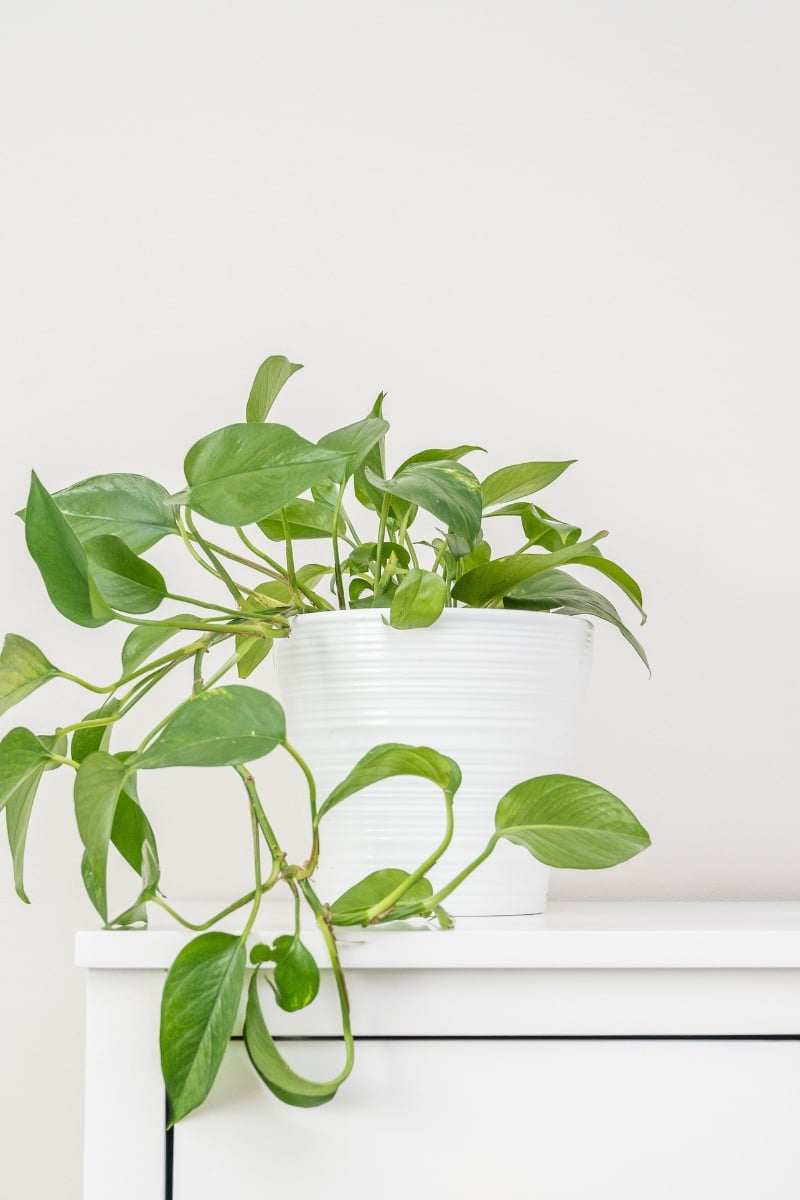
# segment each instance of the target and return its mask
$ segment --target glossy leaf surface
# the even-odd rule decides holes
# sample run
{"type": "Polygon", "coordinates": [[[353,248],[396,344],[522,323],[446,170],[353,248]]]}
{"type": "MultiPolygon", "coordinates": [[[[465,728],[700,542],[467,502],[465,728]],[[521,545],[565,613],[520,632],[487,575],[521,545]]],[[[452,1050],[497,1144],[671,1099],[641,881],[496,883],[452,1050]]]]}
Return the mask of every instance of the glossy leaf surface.
{"type": "Polygon", "coordinates": [[[442,613],[448,597],[448,588],[446,582],[440,575],[426,570],[412,569],[403,576],[392,599],[390,609],[390,623],[394,629],[422,628],[432,625],[442,613]]]}
{"type": "MultiPolygon", "coordinates": [[[[410,877],[410,872],[395,868],[385,868],[371,873],[340,896],[329,908],[334,925],[343,926],[364,925],[369,923],[369,910],[379,905],[410,877]]],[[[411,914],[418,903],[424,901],[433,894],[432,884],[424,878],[414,882],[390,912],[380,920],[385,921],[401,919],[411,914]]]]}
{"type": "MultiPolygon", "coordinates": [[[[142,553],[164,537],[177,532],[174,508],[169,501],[169,494],[163,486],[147,477],[136,474],[115,473],[91,477],[54,493],[52,498],[81,542],[96,536],[108,534],[120,537],[134,553],[142,553]]],[[[20,516],[27,520],[27,509],[20,516]]]]}
{"type": "Polygon", "coordinates": [[[405,460],[398,469],[396,474],[400,474],[408,467],[417,463],[426,463],[448,461],[458,461],[467,454],[478,451],[485,452],[485,448],[475,445],[461,445],[448,449],[435,448],[421,451],[414,454],[405,460]]]}
{"type": "Polygon", "coordinates": [[[318,820],[333,807],[359,791],[385,779],[398,776],[413,776],[428,779],[444,791],[455,793],[461,782],[461,772],[454,760],[428,747],[417,747],[395,743],[387,743],[375,747],[362,757],[345,779],[330,794],[318,812],[318,820]]]}
{"type": "Polygon", "coordinates": [[[253,974],[249,987],[244,1030],[244,1039],[247,1052],[255,1069],[268,1088],[282,1101],[292,1106],[307,1108],[317,1107],[330,1101],[335,1095],[341,1082],[339,1078],[327,1083],[319,1083],[303,1078],[292,1069],[280,1053],[266,1026],[261,1009],[258,993],[258,971],[253,974]]]}
{"type": "Polygon", "coordinates": [[[7,633],[0,654],[0,714],[3,714],[49,680],[59,675],[58,670],[44,655],[35,644],[20,635],[7,633]]]}
{"type": "Polygon", "coordinates": [[[247,525],[267,517],[298,497],[315,483],[340,471],[345,461],[343,456],[320,449],[286,426],[271,424],[232,424],[204,437],[191,448],[185,459],[185,472],[189,490],[173,498],[174,502],[188,504],[200,514],[223,525],[247,525]]]}
{"type": "Polygon", "coordinates": [[[540,861],[554,867],[572,869],[593,869],[609,867],[625,861],[650,846],[650,837],[631,811],[614,795],[591,782],[566,775],[555,774],[538,777],[516,785],[499,802],[495,817],[496,832],[502,837],[529,850],[540,861]]]}
{"type": "MultiPolygon", "coordinates": [[[[147,626],[143,625],[133,629],[126,639],[122,649],[122,668],[125,673],[133,671],[142,665],[162,646],[174,636],[184,631],[173,626],[147,626]]],[[[193,614],[183,613],[177,618],[188,621],[193,620],[193,614]]]]}
{"type": "Polygon", "coordinates": [[[167,1090],[170,1124],[179,1121],[201,1104],[211,1090],[233,1031],[245,977],[246,955],[244,944],[235,935],[221,932],[207,932],[194,939],[180,951],[168,973],[162,998],[160,1036],[162,1070],[167,1090]]]}
{"type": "Polygon", "coordinates": [[[253,382],[249,396],[246,411],[247,422],[258,423],[265,421],[278,395],[285,384],[294,373],[302,368],[302,364],[291,363],[285,356],[270,356],[260,365],[253,382]]]}
{"type": "MultiPolygon", "coordinates": [[[[371,484],[367,476],[369,471],[381,479],[385,473],[385,439],[381,438],[371,449],[365,457],[363,463],[355,472],[353,478],[353,484],[356,497],[363,506],[370,510],[380,510],[382,499],[382,492],[371,484]]],[[[382,391],[378,396],[369,414],[371,418],[383,419],[383,405],[386,396],[382,391]]]]}
{"type": "Polygon", "coordinates": [[[417,505],[446,523],[453,531],[466,539],[470,546],[474,546],[480,539],[482,509],[480,487],[477,478],[462,464],[450,460],[439,462],[414,464],[390,480],[382,479],[368,471],[367,478],[377,489],[417,505]]]}
{"type": "MultiPolygon", "coordinates": [[[[332,505],[324,502],[304,499],[290,501],[282,511],[286,518],[292,540],[328,538],[332,537],[334,530],[335,511],[332,505]]],[[[276,513],[259,521],[258,526],[268,539],[277,542],[285,541],[285,532],[281,513],[276,513]]],[[[337,526],[339,537],[343,536],[346,531],[345,523],[340,515],[337,526]]]]}
{"type": "Polygon", "coordinates": [[[480,485],[484,508],[488,508],[530,495],[546,487],[561,475],[576,459],[557,462],[528,462],[504,467],[490,474],[480,485]]]}
{"type": "Polygon", "coordinates": [[[34,801],[43,773],[53,764],[49,753],[54,750],[63,754],[66,748],[66,739],[62,738],[56,749],[56,739],[52,737],[38,737],[22,726],[9,731],[0,743],[0,812],[5,808],[8,839],[12,855],[15,889],[20,899],[29,902],[24,889],[23,864],[28,826],[34,801]]]}
{"type": "Polygon", "coordinates": [[[359,469],[382,440],[389,429],[389,423],[379,416],[369,416],[363,420],[335,430],[319,439],[318,446],[326,450],[345,455],[344,478],[348,479],[359,469]]]}
{"type": "Polygon", "coordinates": [[[254,964],[275,963],[271,981],[277,1004],[285,1011],[298,1011],[312,1003],[319,991],[320,975],[315,959],[297,935],[279,935],[272,946],[258,945],[251,950],[250,959],[254,964]]]}
{"type": "Polygon", "coordinates": [[[127,613],[142,614],[151,612],[159,606],[167,591],[163,577],[157,569],[131,551],[122,539],[111,535],[103,535],[89,539],[83,544],[88,560],[91,579],[98,593],[109,607],[127,613]]]}
{"type": "Polygon", "coordinates": [[[555,611],[569,615],[583,615],[601,619],[614,625],[634,649],[649,671],[649,664],[644,649],[622,620],[614,605],[602,594],[579,583],[566,573],[554,570],[537,576],[520,585],[510,596],[504,598],[504,608],[519,608],[536,611],[555,611]]]}
{"type": "Polygon", "coordinates": [[[487,606],[510,594],[522,583],[536,575],[578,558],[594,545],[594,541],[606,534],[600,533],[592,538],[551,553],[525,553],[499,558],[477,567],[461,577],[453,587],[452,594],[454,599],[474,607],[487,606]]]}
{"type": "Polygon", "coordinates": [[[242,685],[233,685],[204,691],[183,703],[170,718],[153,742],[131,761],[140,769],[182,766],[210,767],[248,763],[271,752],[285,737],[285,718],[281,706],[271,696],[257,689],[242,685]]]}
{"type": "Polygon", "coordinates": [[[25,533],[28,549],[41,574],[51,601],[57,610],[74,623],[91,628],[101,626],[111,619],[112,615],[91,584],[88,561],[80,541],[53,499],[33,472],[25,515],[25,533]]]}

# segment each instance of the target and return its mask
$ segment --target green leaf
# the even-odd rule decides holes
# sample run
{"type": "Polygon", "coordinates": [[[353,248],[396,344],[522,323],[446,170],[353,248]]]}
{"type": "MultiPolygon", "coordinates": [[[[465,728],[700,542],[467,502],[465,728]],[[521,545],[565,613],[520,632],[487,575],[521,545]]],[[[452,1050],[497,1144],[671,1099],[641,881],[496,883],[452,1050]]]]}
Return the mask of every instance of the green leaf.
{"type": "Polygon", "coordinates": [[[514,502],[485,515],[486,517],[513,516],[520,517],[524,533],[528,540],[550,551],[554,551],[577,542],[581,535],[581,529],[556,519],[536,505],[526,502],[514,502]]]}
{"type": "Polygon", "coordinates": [[[282,387],[294,373],[302,368],[302,364],[291,363],[285,356],[269,356],[259,367],[252,385],[246,409],[246,418],[248,423],[259,423],[265,421],[282,387]]]}
{"type": "Polygon", "coordinates": [[[125,612],[139,614],[151,612],[159,606],[167,591],[165,581],[158,570],[131,551],[122,539],[112,535],[103,535],[89,539],[83,545],[88,559],[91,579],[98,593],[109,607],[125,612]]]}
{"type": "MultiPolygon", "coordinates": [[[[71,757],[80,764],[90,754],[98,750],[106,750],[110,739],[113,723],[104,725],[90,726],[84,729],[76,729],[72,735],[71,750],[71,757]]],[[[82,720],[87,721],[102,720],[115,714],[121,706],[120,700],[115,697],[110,697],[103,705],[87,714],[82,720]]]]}
{"type": "Polygon", "coordinates": [[[318,447],[346,456],[346,465],[344,469],[344,478],[348,479],[360,468],[371,453],[383,440],[390,427],[388,422],[377,416],[371,416],[331,432],[318,439],[318,447]]]}
{"type": "Polygon", "coordinates": [[[367,469],[367,479],[377,489],[415,504],[444,521],[453,532],[465,538],[471,547],[477,544],[481,535],[481,518],[482,512],[480,486],[474,474],[461,464],[450,460],[441,462],[413,464],[390,480],[382,479],[367,469]]]}
{"type": "Polygon", "coordinates": [[[318,821],[331,809],[345,799],[371,785],[387,778],[399,776],[412,776],[426,778],[445,791],[453,795],[461,784],[461,772],[457,762],[428,747],[418,747],[394,743],[385,743],[373,748],[363,756],[349,774],[330,794],[318,812],[318,821]]]}
{"type": "Polygon", "coordinates": [[[443,578],[437,574],[426,570],[412,569],[403,576],[391,602],[390,613],[390,623],[393,628],[400,629],[421,628],[431,626],[442,613],[448,597],[448,588],[443,578]]]}
{"type": "Polygon", "coordinates": [[[236,935],[220,932],[207,932],[192,940],[179,952],[168,973],[162,997],[160,1032],[161,1063],[168,1096],[170,1126],[179,1121],[203,1102],[210,1092],[233,1032],[245,976],[246,954],[243,942],[236,935]]]}
{"type": "Polygon", "coordinates": [[[490,561],[491,557],[491,546],[485,540],[481,540],[475,548],[461,560],[462,571],[465,573],[490,561]]]}
{"type": "MultiPolygon", "coordinates": [[[[372,571],[377,558],[377,542],[366,542],[354,548],[342,565],[344,570],[352,574],[359,574],[372,571]]],[[[410,555],[406,548],[393,541],[384,541],[382,555],[382,562],[384,567],[393,553],[400,568],[407,569],[410,565],[410,555]]]]}
{"type": "Polygon", "coordinates": [[[530,495],[544,488],[560,476],[576,459],[558,462],[528,462],[504,467],[489,475],[480,485],[484,509],[530,495]]]}
{"type": "MultiPolygon", "coordinates": [[[[291,540],[329,538],[333,536],[335,520],[335,509],[327,503],[300,498],[290,502],[281,511],[259,521],[258,526],[268,539],[278,542],[285,540],[285,532],[281,512],[286,514],[291,540]]],[[[337,527],[339,537],[346,535],[346,525],[340,515],[337,527]]]]}
{"type": "Polygon", "coordinates": [[[627,629],[615,607],[604,595],[579,583],[562,571],[554,570],[533,578],[520,585],[511,595],[504,598],[504,607],[537,611],[555,611],[568,615],[584,615],[601,619],[613,624],[634,649],[649,670],[649,665],[645,651],[633,634],[627,629]]]}
{"type": "Polygon", "coordinates": [[[404,461],[395,474],[399,474],[412,465],[418,463],[426,463],[446,461],[450,460],[457,461],[467,454],[476,451],[486,452],[484,448],[476,445],[461,445],[448,449],[429,449],[414,454],[404,461]]]}
{"type": "MultiPolygon", "coordinates": [[[[122,650],[122,665],[123,673],[127,674],[134,671],[146,662],[156,650],[177,634],[185,631],[173,626],[144,625],[134,628],[124,643],[122,650]]],[[[187,621],[194,620],[193,614],[184,613],[175,618],[187,621]]]]}
{"type": "Polygon", "coordinates": [[[614,795],[591,782],[567,775],[553,774],[532,779],[516,785],[499,802],[494,819],[498,835],[529,850],[540,861],[554,867],[573,869],[593,869],[609,867],[627,860],[650,846],[650,837],[631,811],[614,795]]]}
{"type": "MultiPolygon", "coordinates": [[[[142,553],[164,537],[177,532],[175,513],[169,501],[169,494],[163,486],[148,478],[137,474],[116,473],[91,477],[54,493],[52,498],[81,543],[98,535],[109,534],[121,538],[133,552],[142,553]]],[[[21,510],[20,516],[27,521],[27,510],[21,510]]]]}
{"type": "Polygon", "coordinates": [[[95,628],[108,622],[113,615],[98,595],[90,581],[88,561],[81,543],[54,501],[33,472],[25,517],[25,532],[28,549],[40,571],[51,602],[61,614],[81,626],[95,628]]]}
{"type": "Polygon", "coordinates": [[[596,570],[614,582],[634,605],[640,613],[643,625],[646,620],[641,589],[635,580],[617,564],[605,558],[597,547],[593,547],[592,552],[574,560],[573,565],[589,567],[596,570]]]}
{"type": "Polygon", "coordinates": [[[204,767],[234,765],[250,762],[269,753],[285,739],[285,719],[282,707],[269,695],[257,689],[241,685],[232,685],[202,692],[183,703],[172,715],[154,741],[131,760],[137,769],[182,766],[204,767]]]}
{"type": "Polygon", "coordinates": [[[254,946],[249,957],[254,965],[271,962],[276,963],[271,982],[278,1006],[288,1012],[297,1011],[311,1004],[318,994],[320,983],[320,973],[314,958],[297,935],[279,935],[272,946],[262,944],[254,946]]]}
{"type": "MultiPolygon", "coordinates": [[[[367,454],[361,466],[355,471],[353,481],[356,498],[365,508],[375,511],[380,511],[382,500],[382,493],[371,484],[367,477],[367,469],[382,479],[385,473],[385,437],[381,437],[367,454]]],[[[369,414],[371,418],[382,419],[383,404],[385,399],[385,393],[381,392],[378,396],[369,414]]]]}
{"type": "Polygon", "coordinates": [[[279,510],[319,481],[341,471],[345,461],[343,456],[320,449],[284,425],[234,424],[205,436],[191,448],[185,459],[185,472],[189,490],[172,498],[173,503],[187,504],[204,517],[224,525],[244,525],[256,522],[279,510]]]}
{"type": "MultiPolygon", "coordinates": [[[[263,638],[251,636],[237,635],[236,640],[237,651],[243,652],[237,664],[238,676],[243,679],[249,677],[256,668],[266,659],[272,649],[274,638],[268,637],[268,631],[265,627],[263,638]]],[[[288,583],[281,581],[270,581],[256,587],[255,591],[259,596],[248,596],[245,600],[243,607],[246,611],[256,612],[271,608],[279,609],[294,607],[295,601],[288,583]]],[[[332,568],[315,564],[307,564],[296,570],[296,576],[299,582],[311,589],[315,588],[322,578],[332,573],[332,568]]]]}
{"type": "MultiPolygon", "coordinates": [[[[373,872],[342,894],[330,907],[331,919],[334,925],[342,926],[369,925],[369,911],[379,905],[410,877],[410,873],[400,869],[388,868],[373,872]]],[[[433,894],[432,884],[423,878],[414,882],[398,903],[382,918],[381,922],[402,919],[406,916],[413,915],[416,908],[433,894]]]]}
{"type": "Polygon", "coordinates": [[[4,713],[50,679],[57,677],[60,671],[43,654],[36,645],[20,635],[6,634],[0,654],[0,714],[4,713]]]}
{"type": "Polygon", "coordinates": [[[473,569],[461,577],[453,587],[452,594],[454,599],[472,607],[487,606],[510,594],[527,579],[578,558],[593,546],[595,541],[605,536],[605,531],[601,531],[590,539],[551,553],[516,554],[494,560],[473,569]]]}
{"type": "Polygon", "coordinates": [[[50,755],[50,751],[63,752],[67,740],[60,738],[57,750],[55,737],[38,737],[26,728],[18,727],[9,732],[0,743],[0,812],[5,808],[8,838],[13,862],[15,889],[20,899],[29,904],[24,888],[23,865],[28,826],[35,797],[44,771],[53,765],[50,755]]]}
{"type": "Polygon", "coordinates": [[[292,1069],[281,1055],[265,1024],[258,997],[258,971],[253,973],[249,987],[244,1029],[244,1039],[247,1052],[255,1069],[266,1085],[278,1099],[292,1106],[307,1108],[316,1107],[328,1102],[334,1097],[342,1080],[341,1076],[327,1083],[317,1083],[303,1078],[292,1069]]]}
{"type": "Polygon", "coordinates": [[[91,752],[83,761],[75,777],[74,794],[76,820],[80,837],[85,849],[82,870],[87,893],[104,922],[108,922],[107,889],[107,863],[113,825],[122,789],[131,770],[126,763],[102,750],[91,752]]]}

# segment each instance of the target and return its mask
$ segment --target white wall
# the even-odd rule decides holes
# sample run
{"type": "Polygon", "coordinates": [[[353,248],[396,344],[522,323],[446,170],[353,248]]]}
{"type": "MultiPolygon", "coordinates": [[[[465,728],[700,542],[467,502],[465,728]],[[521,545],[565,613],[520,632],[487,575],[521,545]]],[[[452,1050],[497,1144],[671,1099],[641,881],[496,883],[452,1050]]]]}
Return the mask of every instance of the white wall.
{"type": "MultiPolygon", "coordinates": [[[[607,546],[644,581],[651,619],[644,633],[655,671],[651,682],[622,642],[601,632],[579,767],[626,798],[652,831],[654,849],[618,871],[557,879],[556,897],[798,898],[800,817],[793,774],[797,699],[796,419],[800,176],[796,5],[767,0],[403,2],[101,3],[6,0],[0,5],[0,110],[3,114],[0,513],[4,568],[0,626],[30,636],[68,669],[84,663],[105,680],[117,635],[77,630],[50,612],[16,518],[33,464],[51,489],[102,470],[138,470],[178,487],[182,454],[198,434],[240,417],[253,370],[266,353],[281,352],[307,364],[282,401],[281,417],[312,436],[364,414],[379,388],[389,389],[397,458],[420,445],[472,441],[491,447],[487,469],[518,458],[577,457],[581,462],[547,494],[558,515],[613,532],[607,546]]],[[[3,1058],[0,1086],[0,1192],[20,1200],[79,1197],[82,981],[71,965],[73,929],[95,921],[81,897],[68,782],[53,775],[32,822],[28,910],[14,901],[6,856],[0,856],[3,1058]]],[[[220,842],[198,834],[196,862],[173,867],[173,890],[196,893],[215,864],[221,868],[210,890],[223,895],[242,842],[232,824],[220,842]]],[[[190,821],[219,813],[219,797],[182,790],[159,808],[168,863],[190,821]]],[[[62,720],[70,689],[40,696],[19,719],[62,720]]]]}

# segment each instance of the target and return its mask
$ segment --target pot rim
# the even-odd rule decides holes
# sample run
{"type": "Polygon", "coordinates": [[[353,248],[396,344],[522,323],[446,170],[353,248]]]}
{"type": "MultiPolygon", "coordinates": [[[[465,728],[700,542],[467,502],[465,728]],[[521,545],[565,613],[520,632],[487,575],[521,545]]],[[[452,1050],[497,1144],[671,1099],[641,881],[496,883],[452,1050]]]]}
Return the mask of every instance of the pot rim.
{"type": "MultiPolygon", "coordinates": [[[[588,617],[547,611],[541,612],[516,609],[494,609],[464,607],[460,608],[445,608],[437,620],[430,626],[414,629],[413,632],[420,632],[426,629],[434,629],[443,621],[511,621],[533,625],[545,624],[557,620],[573,622],[580,622],[593,632],[594,624],[588,617]]],[[[289,623],[340,619],[352,623],[367,623],[379,621],[388,614],[388,608],[378,609],[338,609],[318,611],[292,615],[289,623]]],[[[393,631],[401,634],[409,631],[403,630],[393,631]]]]}

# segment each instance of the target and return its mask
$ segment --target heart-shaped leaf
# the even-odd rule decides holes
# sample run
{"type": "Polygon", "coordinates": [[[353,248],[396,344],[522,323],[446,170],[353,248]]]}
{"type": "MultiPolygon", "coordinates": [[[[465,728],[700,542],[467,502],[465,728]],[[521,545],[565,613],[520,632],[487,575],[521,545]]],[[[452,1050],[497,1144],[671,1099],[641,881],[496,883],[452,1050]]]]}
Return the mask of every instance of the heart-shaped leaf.
{"type": "Polygon", "coordinates": [[[363,756],[349,774],[330,794],[318,812],[318,821],[331,809],[345,799],[371,785],[391,777],[402,776],[413,776],[427,779],[452,796],[461,784],[461,772],[454,760],[428,747],[418,747],[394,743],[386,743],[373,748],[363,756]]]}
{"type": "MultiPolygon", "coordinates": [[[[52,498],[81,542],[100,535],[108,534],[120,537],[134,553],[142,553],[165,536],[177,532],[175,513],[166,488],[154,481],[141,475],[118,473],[91,477],[54,493],[52,498]]],[[[17,514],[27,520],[27,509],[17,514]]]]}
{"type": "Polygon", "coordinates": [[[544,488],[560,476],[575,460],[556,462],[528,462],[504,467],[489,475],[480,485],[483,507],[487,508],[530,495],[544,488]]]}
{"type": "MultiPolygon", "coordinates": [[[[330,913],[333,924],[339,926],[368,925],[372,919],[371,912],[381,908],[389,897],[411,878],[410,872],[395,868],[385,868],[371,873],[340,896],[330,907],[330,913]]],[[[386,921],[403,919],[414,914],[420,905],[434,893],[429,879],[421,878],[412,883],[392,909],[379,920],[386,921]]]]}
{"type": "Polygon", "coordinates": [[[33,472],[25,517],[25,532],[28,549],[40,571],[51,602],[60,613],[75,623],[85,627],[94,628],[107,623],[113,615],[97,593],[91,582],[88,561],[81,543],[51,496],[33,472]]]}
{"type": "Polygon", "coordinates": [[[167,593],[165,581],[158,570],[131,551],[122,539],[112,535],[103,535],[89,539],[83,544],[89,563],[91,579],[102,599],[109,607],[123,612],[141,614],[150,612],[157,608],[167,593]]]}
{"type": "Polygon", "coordinates": [[[207,932],[192,940],[179,952],[168,973],[162,997],[160,1032],[161,1062],[168,1097],[170,1126],[179,1121],[203,1102],[211,1090],[233,1031],[245,977],[246,954],[243,942],[236,935],[220,932],[207,932]]]}
{"type": "Polygon", "coordinates": [[[474,569],[461,577],[452,589],[453,599],[473,607],[485,607],[512,593],[518,586],[534,576],[578,558],[593,546],[595,541],[607,535],[604,530],[587,540],[551,553],[518,554],[496,559],[474,569]]]}
{"type": "MultiPolygon", "coordinates": [[[[123,672],[127,674],[135,670],[149,659],[151,655],[170,639],[182,631],[174,626],[143,625],[134,628],[124,643],[122,650],[122,664],[123,672]]],[[[188,621],[195,620],[192,614],[184,613],[179,615],[177,619],[188,621]]]]}
{"type": "Polygon", "coordinates": [[[0,714],[4,713],[50,679],[58,677],[59,671],[32,642],[22,636],[14,634],[6,634],[0,654],[0,714]]]}
{"type": "Polygon", "coordinates": [[[269,753],[285,739],[285,718],[283,710],[276,700],[260,690],[242,685],[234,685],[202,692],[183,703],[168,720],[154,741],[131,761],[137,769],[182,766],[222,766],[248,763],[269,753]]]}
{"type": "Polygon", "coordinates": [[[453,532],[465,538],[471,548],[480,541],[482,508],[480,486],[473,473],[459,462],[447,461],[413,464],[390,479],[382,479],[367,469],[367,479],[376,489],[417,505],[446,523],[453,532]]]}
{"type": "Polygon", "coordinates": [[[302,368],[302,364],[291,363],[286,357],[274,355],[267,358],[260,366],[253,381],[247,405],[246,414],[247,423],[259,423],[265,421],[281,389],[292,375],[302,368]]]}
{"type": "Polygon", "coordinates": [[[563,571],[554,570],[536,576],[517,587],[511,595],[504,598],[504,607],[540,611],[554,611],[569,615],[583,615],[602,619],[614,625],[634,649],[649,671],[649,665],[645,651],[633,634],[627,629],[615,607],[604,595],[579,583],[563,571]]]}
{"type": "Polygon", "coordinates": [[[189,490],[172,498],[174,503],[187,504],[203,516],[220,524],[235,526],[257,522],[282,508],[320,480],[341,471],[345,461],[343,456],[318,448],[286,426],[275,424],[233,424],[208,435],[191,447],[185,459],[185,472],[189,490]]]}
{"type": "Polygon", "coordinates": [[[297,935],[279,935],[272,946],[258,945],[251,950],[250,959],[256,965],[274,961],[275,966],[271,980],[277,1004],[286,1011],[298,1011],[312,1003],[318,993],[320,984],[320,973],[314,958],[297,935]]]}
{"type": "Polygon", "coordinates": [[[448,588],[443,578],[437,574],[426,570],[414,569],[407,572],[402,578],[392,599],[390,610],[390,623],[393,628],[400,629],[422,628],[432,625],[442,613],[448,597],[448,588]]]}
{"type": "Polygon", "coordinates": [[[349,479],[364,463],[376,447],[381,443],[390,427],[388,422],[378,416],[371,416],[360,421],[333,431],[319,439],[318,446],[326,450],[345,455],[344,479],[349,479]]]}
{"type": "Polygon", "coordinates": [[[91,752],[83,761],[75,777],[74,796],[76,820],[80,837],[85,849],[82,870],[85,886],[90,899],[104,921],[108,921],[107,886],[107,861],[113,826],[123,787],[131,771],[126,763],[102,750],[91,752]]]}
{"type": "Polygon", "coordinates": [[[526,848],[539,860],[553,867],[573,869],[595,869],[609,867],[627,860],[650,846],[650,837],[631,811],[614,795],[591,782],[567,775],[555,774],[535,778],[516,785],[499,802],[495,817],[497,835],[526,848]]]}
{"type": "Polygon", "coordinates": [[[250,982],[244,1028],[244,1039],[247,1052],[255,1069],[268,1088],[282,1101],[295,1107],[312,1108],[326,1103],[334,1097],[345,1075],[345,1071],[328,1083],[319,1083],[305,1079],[294,1071],[280,1053],[265,1024],[258,997],[258,972],[255,971],[250,982]]]}

